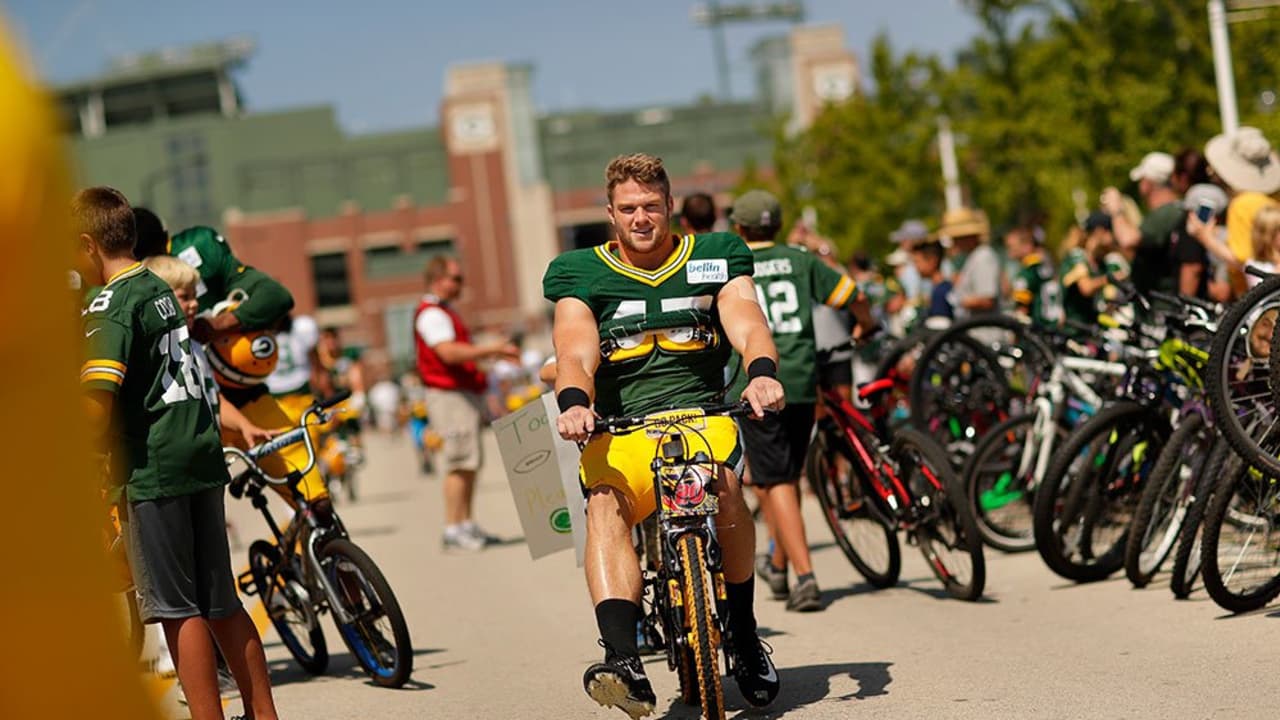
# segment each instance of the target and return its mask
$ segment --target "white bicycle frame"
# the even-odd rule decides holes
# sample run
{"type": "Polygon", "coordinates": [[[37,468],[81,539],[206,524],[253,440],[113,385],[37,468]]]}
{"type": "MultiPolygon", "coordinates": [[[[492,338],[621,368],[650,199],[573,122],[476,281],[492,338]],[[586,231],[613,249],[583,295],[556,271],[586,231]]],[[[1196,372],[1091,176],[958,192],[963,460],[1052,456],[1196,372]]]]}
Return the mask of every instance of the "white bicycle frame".
{"type": "Polygon", "coordinates": [[[1120,377],[1128,370],[1128,366],[1122,363],[1069,356],[1056,359],[1049,378],[1041,387],[1034,402],[1036,412],[1029,439],[1024,442],[1016,478],[1026,477],[1034,457],[1035,466],[1031,486],[1036,488],[1047,470],[1056,434],[1054,410],[1066,401],[1068,391],[1093,407],[1099,409],[1105,400],[1079,375],[1083,373],[1120,377]]]}

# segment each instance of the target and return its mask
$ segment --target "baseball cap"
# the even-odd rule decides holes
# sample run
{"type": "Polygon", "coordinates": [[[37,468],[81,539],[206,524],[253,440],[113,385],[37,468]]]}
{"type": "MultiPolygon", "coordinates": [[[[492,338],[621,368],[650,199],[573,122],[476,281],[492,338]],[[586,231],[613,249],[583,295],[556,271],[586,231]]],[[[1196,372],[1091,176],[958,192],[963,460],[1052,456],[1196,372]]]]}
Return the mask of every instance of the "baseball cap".
{"type": "Polygon", "coordinates": [[[730,211],[730,218],[733,222],[746,227],[773,228],[780,227],[782,221],[780,204],[776,197],[767,191],[759,190],[751,190],[738,197],[735,201],[730,211]]]}
{"type": "Polygon", "coordinates": [[[1165,152],[1152,152],[1145,155],[1140,163],[1130,171],[1129,176],[1131,180],[1136,182],[1144,178],[1160,183],[1167,183],[1173,174],[1176,165],[1174,157],[1165,152]]]}
{"type": "Polygon", "coordinates": [[[1195,211],[1199,205],[1204,204],[1213,208],[1216,215],[1226,209],[1228,205],[1228,197],[1225,191],[1215,184],[1194,184],[1188,189],[1183,201],[1184,210],[1195,211]]]}
{"type": "Polygon", "coordinates": [[[930,235],[930,231],[924,222],[916,219],[909,219],[902,222],[900,226],[890,233],[890,240],[897,244],[920,242],[928,240],[930,235]]]}
{"type": "Polygon", "coordinates": [[[1094,211],[1088,215],[1084,222],[1084,228],[1088,233],[1100,228],[1104,228],[1109,231],[1112,230],[1112,221],[1111,216],[1104,212],[1100,211],[1094,211]]]}

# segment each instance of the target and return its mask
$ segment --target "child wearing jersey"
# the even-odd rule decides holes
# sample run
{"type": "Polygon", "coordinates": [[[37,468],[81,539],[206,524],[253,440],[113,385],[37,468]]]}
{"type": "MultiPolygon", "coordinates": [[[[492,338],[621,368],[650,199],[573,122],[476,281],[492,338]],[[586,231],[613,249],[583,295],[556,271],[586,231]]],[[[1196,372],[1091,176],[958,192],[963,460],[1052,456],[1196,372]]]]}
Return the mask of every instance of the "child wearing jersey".
{"type": "Polygon", "coordinates": [[[128,514],[127,546],[142,621],[162,625],[193,720],[221,720],[224,716],[216,679],[214,637],[225,652],[248,714],[259,720],[275,720],[276,715],[261,639],[239,599],[231,569],[225,526],[224,488],[229,480],[213,413],[191,351],[190,333],[175,295],[163,281],[132,258],[137,232],[131,207],[121,193],[105,186],[81,190],[72,201],[78,271],[89,284],[104,286],[83,311],[85,356],[80,378],[93,439],[117,458],[128,514]]]}

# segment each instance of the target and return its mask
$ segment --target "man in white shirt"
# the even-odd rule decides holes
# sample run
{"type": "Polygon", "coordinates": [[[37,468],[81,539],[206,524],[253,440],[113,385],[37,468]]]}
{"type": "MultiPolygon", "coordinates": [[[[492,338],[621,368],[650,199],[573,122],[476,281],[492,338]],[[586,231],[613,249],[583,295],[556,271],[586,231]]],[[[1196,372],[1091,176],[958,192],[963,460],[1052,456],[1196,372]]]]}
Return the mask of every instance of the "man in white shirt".
{"type": "Polygon", "coordinates": [[[487,386],[486,376],[477,368],[477,361],[505,357],[519,361],[520,349],[505,339],[482,345],[472,343],[469,330],[451,304],[461,294],[463,279],[459,264],[453,257],[437,256],[429,261],[424,272],[427,289],[415,316],[415,341],[418,371],[426,390],[426,399],[433,424],[445,442],[438,458],[444,471],[445,525],[443,544],[446,549],[481,550],[493,539],[472,520],[474,484],[483,459],[480,434],[483,421],[483,395],[487,386]]]}

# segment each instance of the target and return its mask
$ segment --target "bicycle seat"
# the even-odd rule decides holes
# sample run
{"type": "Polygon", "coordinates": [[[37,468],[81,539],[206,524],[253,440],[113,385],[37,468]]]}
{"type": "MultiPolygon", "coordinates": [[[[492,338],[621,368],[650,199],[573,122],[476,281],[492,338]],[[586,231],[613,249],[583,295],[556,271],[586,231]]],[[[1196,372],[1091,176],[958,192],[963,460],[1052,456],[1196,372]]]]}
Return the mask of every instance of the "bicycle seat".
{"type": "Polygon", "coordinates": [[[885,393],[890,391],[894,388],[895,382],[890,378],[883,378],[858,385],[857,394],[858,398],[869,403],[874,401],[885,393]]]}

